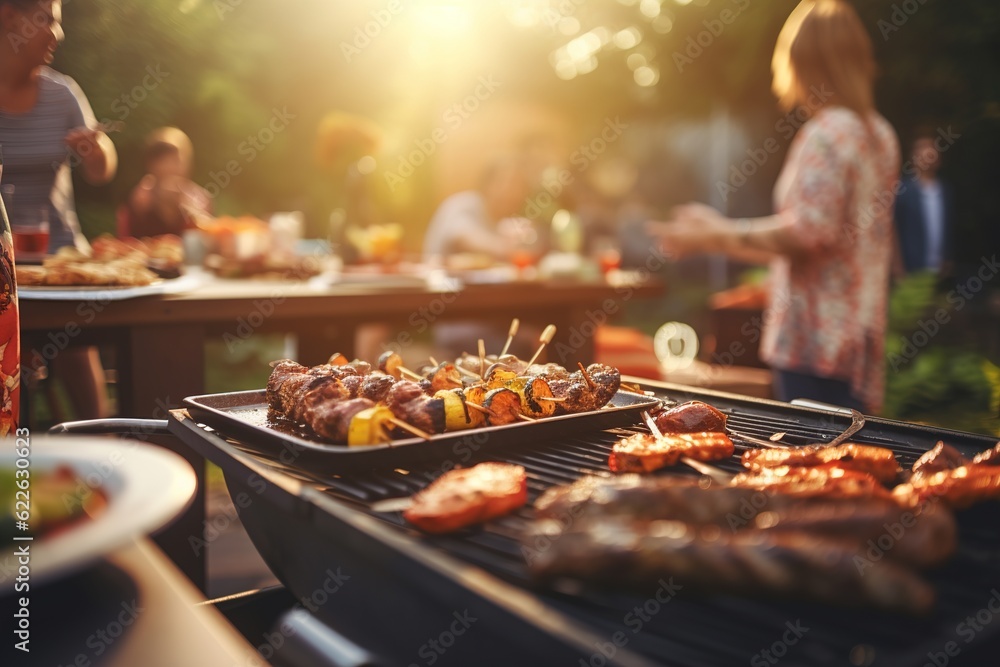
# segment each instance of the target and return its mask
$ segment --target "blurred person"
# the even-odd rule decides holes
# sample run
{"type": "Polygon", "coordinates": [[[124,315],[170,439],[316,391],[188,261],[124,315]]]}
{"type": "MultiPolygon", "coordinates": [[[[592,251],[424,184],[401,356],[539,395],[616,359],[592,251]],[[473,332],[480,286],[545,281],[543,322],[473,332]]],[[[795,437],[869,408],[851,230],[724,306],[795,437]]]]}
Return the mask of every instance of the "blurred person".
{"type": "Polygon", "coordinates": [[[431,219],[424,239],[423,252],[425,261],[444,260],[457,253],[474,253],[488,256],[501,261],[510,261],[518,249],[517,226],[508,223],[524,213],[530,190],[529,181],[519,160],[512,158],[502,158],[490,164],[483,173],[478,189],[455,193],[442,202],[431,219]]]}
{"type": "Polygon", "coordinates": [[[144,154],[145,174],[129,195],[127,202],[118,211],[118,235],[140,237],[167,234],[181,235],[186,227],[190,226],[191,211],[211,214],[211,198],[207,191],[189,179],[194,150],[190,139],[182,130],[174,127],[163,127],[153,131],[146,139],[144,154]]]}
{"type": "Polygon", "coordinates": [[[763,319],[761,357],[774,369],[776,393],[780,399],[807,398],[877,413],[883,400],[885,366],[884,351],[890,269],[893,252],[892,200],[900,164],[899,147],[891,126],[874,108],[873,94],[875,70],[871,40],[855,11],[843,0],[806,0],[795,8],[779,34],[772,61],[773,89],[785,109],[811,109],[811,116],[794,139],[773,193],[777,214],[763,218],[730,220],[706,205],[692,204],[675,209],[673,223],[652,223],[666,251],[676,254],[722,252],[739,259],[771,263],[770,303],[763,319]]]}
{"type": "MultiPolygon", "coordinates": [[[[494,161],[485,169],[477,189],[456,193],[445,199],[434,214],[425,236],[423,253],[425,261],[446,261],[458,252],[485,256],[501,262],[513,262],[532,240],[537,244],[537,233],[523,216],[531,189],[530,180],[521,161],[512,157],[503,157],[494,161]]],[[[488,353],[497,354],[504,344],[508,329],[473,322],[446,322],[434,327],[434,342],[436,350],[447,358],[455,358],[463,352],[475,352],[478,338],[484,339],[488,353]]],[[[520,339],[510,351],[523,353],[520,339]]],[[[526,328],[522,337],[526,338],[535,334],[526,328]]],[[[531,252],[536,256],[542,253],[536,248],[531,252]]]]}
{"type": "Polygon", "coordinates": [[[908,273],[925,270],[947,274],[951,268],[951,259],[953,214],[951,189],[937,177],[941,164],[941,156],[936,144],[940,137],[932,130],[920,130],[913,140],[909,166],[905,169],[896,200],[895,223],[903,272],[908,273]]]}
{"type": "MultiPolygon", "coordinates": [[[[4,182],[15,186],[15,202],[11,216],[12,225],[36,216],[45,216],[49,224],[49,253],[67,245],[85,249],[88,245],[81,232],[74,205],[71,168],[79,165],[85,180],[94,185],[107,184],[114,176],[117,166],[117,156],[113,143],[99,127],[85,95],[73,80],[48,68],[63,37],[61,0],[0,0],[0,105],[0,143],[4,156],[4,182]]],[[[81,419],[107,416],[108,410],[103,374],[97,349],[91,346],[64,349],[53,363],[81,419]]]]}

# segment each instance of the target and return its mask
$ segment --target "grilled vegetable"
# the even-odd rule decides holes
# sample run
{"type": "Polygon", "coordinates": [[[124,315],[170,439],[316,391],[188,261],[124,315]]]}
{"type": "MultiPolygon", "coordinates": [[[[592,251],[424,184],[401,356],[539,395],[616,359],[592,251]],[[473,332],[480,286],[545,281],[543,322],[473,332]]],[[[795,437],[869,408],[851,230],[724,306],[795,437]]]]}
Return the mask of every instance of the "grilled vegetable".
{"type": "Polygon", "coordinates": [[[506,386],[517,394],[521,403],[521,410],[523,414],[533,418],[549,417],[555,414],[556,402],[539,399],[554,397],[546,381],[540,378],[522,377],[517,377],[508,382],[506,386]]]}
{"type": "Polygon", "coordinates": [[[434,398],[443,400],[445,419],[445,431],[454,431],[465,430],[473,427],[473,422],[470,413],[471,412],[466,405],[466,397],[461,389],[446,389],[435,392],[434,398]]]}
{"type": "MultiPolygon", "coordinates": [[[[470,403],[475,405],[484,407],[484,403],[487,391],[482,385],[475,385],[464,388],[463,392],[467,408],[470,403]]],[[[469,416],[472,421],[472,427],[476,428],[487,425],[487,417],[483,412],[469,407],[468,412],[469,416]]]]}
{"type": "Polygon", "coordinates": [[[493,389],[505,387],[511,382],[518,378],[518,374],[501,364],[494,364],[487,369],[484,381],[487,389],[493,389]]]}
{"type": "Polygon", "coordinates": [[[411,507],[403,513],[407,521],[430,533],[447,533],[506,514],[524,505],[527,500],[526,472],[522,466],[492,462],[486,462],[467,469],[458,469],[447,472],[413,497],[411,507]]]}
{"type": "Polygon", "coordinates": [[[392,427],[393,412],[383,405],[376,405],[360,411],[351,419],[348,429],[347,442],[348,446],[363,446],[384,443],[390,441],[389,431],[392,427]]]}
{"type": "Polygon", "coordinates": [[[488,416],[488,423],[495,426],[513,423],[517,421],[521,412],[521,402],[519,396],[509,388],[501,387],[487,391],[482,405],[493,413],[488,416]]]}
{"type": "Polygon", "coordinates": [[[443,362],[431,371],[427,377],[430,382],[430,393],[434,393],[442,390],[449,389],[462,388],[463,386],[461,375],[453,363],[443,362]]]}
{"type": "Polygon", "coordinates": [[[349,361],[346,356],[340,353],[335,353],[328,360],[327,364],[333,366],[342,366],[347,365],[349,361]]]}
{"type": "Polygon", "coordinates": [[[378,369],[396,379],[401,379],[400,369],[403,365],[403,361],[400,355],[391,351],[386,351],[378,358],[378,369]]]}

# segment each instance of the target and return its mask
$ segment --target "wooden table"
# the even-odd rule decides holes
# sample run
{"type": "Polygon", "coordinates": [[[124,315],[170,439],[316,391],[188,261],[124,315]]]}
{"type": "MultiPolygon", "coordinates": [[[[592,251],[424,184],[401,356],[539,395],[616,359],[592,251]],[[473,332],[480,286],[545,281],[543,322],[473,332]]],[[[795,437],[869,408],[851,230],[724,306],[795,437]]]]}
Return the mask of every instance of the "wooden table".
{"type": "Polygon", "coordinates": [[[662,295],[663,284],[631,280],[611,284],[607,282],[517,282],[498,284],[477,284],[439,288],[387,286],[216,280],[186,294],[151,296],[119,301],[46,301],[23,299],[19,302],[23,337],[22,367],[31,367],[29,340],[48,358],[68,345],[90,344],[113,345],[117,350],[121,416],[162,418],[185,397],[205,392],[205,341],[212,336],[234,343],[263,332],[295,333],[299,338],[299,361],[310,364],[322,363],[334,350],[352,356],[356,330],[365,323],[382,322],[398,333],[389,341],[403,347],[434,324],[451,320],[471,320],[506,328],[512,317],[519,317],[523,325],[555,324],[559,331],[547,357],[555,362],[593,359],[593,333],[597,325],[613,318],[630,300],[662,295]]]}

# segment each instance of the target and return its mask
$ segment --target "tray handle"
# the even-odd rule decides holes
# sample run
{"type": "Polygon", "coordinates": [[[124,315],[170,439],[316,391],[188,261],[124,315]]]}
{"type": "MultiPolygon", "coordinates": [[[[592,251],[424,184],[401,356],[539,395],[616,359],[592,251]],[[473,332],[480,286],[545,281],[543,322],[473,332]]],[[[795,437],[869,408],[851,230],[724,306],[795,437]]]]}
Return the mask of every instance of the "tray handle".
{"type": "Polygon", "coordinates": [[[119,418],[89,420],[59,423],[50,428],[48,433],[52,435],[133,435],[137,436],[164,435],[170,435],[167,420],[119,418]]]}
{"type": "Polygon", "coordinates": [[[373,655],[304,610],[296,609],[285,613],[277,622],[278,627],[292,629],[286,645],[275,655],[277,663],[285,667],[383,667],[384,663],[376,659],[373,655]]]}

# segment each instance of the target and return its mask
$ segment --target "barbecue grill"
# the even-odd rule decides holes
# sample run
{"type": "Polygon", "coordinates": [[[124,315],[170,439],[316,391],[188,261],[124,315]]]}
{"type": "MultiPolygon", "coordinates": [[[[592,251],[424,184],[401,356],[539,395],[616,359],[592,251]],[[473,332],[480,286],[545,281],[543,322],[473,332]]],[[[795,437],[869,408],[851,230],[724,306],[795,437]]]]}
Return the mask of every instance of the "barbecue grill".
{"type": "MultiPolygon", "coordinates": [[[[994,620],[992,608],[1000,609],[1000,541],[992,502],[958,514],[959,548],[946,565],[925,574],[938,593],[932,614],[917,618],[871,610],[835,608],[824,604],[697,594],[667,579],[638,592],[592,590],[586,587],[539,588],[530,579],[518,534],[534,514],[530,505],[544,490],[592,472],[606,473],[611,445],[630,427],[534,440],[528,436],[501,449],[477,453],[462,465],[493,459],[523,465],[528,473],[529,506],[485,526],[451,535],[428,536],[409,527],[398,512],[374,512],[372,503],[412,495],[445,471],[440,461],[362,471],[312,473],[229,436],[224,425],[205,426],[195,411],[173,411],[169,427],[175,435],[221,467],[244,526],[267,564],[312,615],[377,656],[385,665],[731,665],[996,665],[989,650],[1000,643],[1000,618],[994,620]]],[[[779,431],[788,445],[830,441],[851,424],[850,414],[630,378],[657,397],[676,401],[703,400],[726,412],[733,432],[765,439],[779,431]]],[[[890,447],[905,468],[941,439],[970,456],[996,443],[988,437],[871,417],[851,441],[890,447]]],[[[736,456],[719,466],[736,473],[739,455],[751,444],[735,436],[736,456]]]]}

